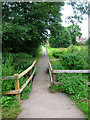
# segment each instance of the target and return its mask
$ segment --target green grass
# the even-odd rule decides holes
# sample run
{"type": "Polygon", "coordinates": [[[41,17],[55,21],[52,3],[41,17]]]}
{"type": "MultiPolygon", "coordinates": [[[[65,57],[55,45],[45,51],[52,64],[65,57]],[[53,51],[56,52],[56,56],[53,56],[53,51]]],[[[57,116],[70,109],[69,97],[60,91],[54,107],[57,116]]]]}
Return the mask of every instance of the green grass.
{"type": "MultiPolygon", "coordinates": [[[[87,119],[88,117],[88,92],[90,91],[90,87],[87,86],[88,79],[88,75],[90,74],[86,74],[78,73],[79,74],[73,73],[74,74],[70,73],[69,74],[63,73],[58,73],[60,74],[55,74],[56,82],[60,82],[65,84],[61,85],[51,85],[50,88],[50,92],[54,92],[52,93],[58,92],[62,92],[67,93],[67,94],[71,99],[73,101],[77,104],[78,108],[82,110],[85,114],[87,119]]],[[[48,46],[46,46],[47,52],[50,59],[58,59],[56,58],[61,59],[61,58],[64,60],[57,61],[53,61],[51,62],[52,64],[53,69],[58,70],[67,70],[65,69],[72,70],[70,69],[74,70],[85,69],[89,69],[88,66],[88,47],[86,46],[71,46],[67,48],[52,48],[48,46]]]]}
{"type": "Polygon", "coordinates": [[[20,104],[22,103],[20,101],[17,101],[15,98],[12,97],[12,98],[11,97],[10,98],[6,96],[4,96],[5,101],[3,100],[4,104],[2,103],[3,105],[2,105],[2,118],[17,118],[17,115],[19,115],[20,112],[21,112],[20,104]],[[9,98],[8,100],[7,98],[9,98]],[[3,106],[3,105],[5,105],[3,106]],[[12,98],[13,98],[13,99],[12,98]],[[6,104],[5,104],[6,103],[6,104]]]}
{"type": "Polygon", "coordinates": [[[45,46],[46,50],[48,55],[50,59],[55,59],[55,57],[53,55],[54,52],[65,51],[68,49],[66,48],[52,48],[46,45],[45,46]]]}

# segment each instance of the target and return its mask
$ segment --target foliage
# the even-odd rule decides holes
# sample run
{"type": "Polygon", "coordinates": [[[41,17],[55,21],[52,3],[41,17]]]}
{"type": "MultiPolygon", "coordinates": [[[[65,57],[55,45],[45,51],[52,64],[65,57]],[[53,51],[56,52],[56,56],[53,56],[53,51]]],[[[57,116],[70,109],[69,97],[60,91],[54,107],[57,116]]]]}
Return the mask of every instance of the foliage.
{"type": "MultiPolygon", "coordinates": [[[[48,28],[51,32],[51,40],[49,41],[52,41],[56,39],[56,46],[57,48],[59,43],[59,47],[68,47],[70,43],[69,38],[70,37],[66,29],[60,26],[62,21],[61,18],[62,13],[61,15],[62,6],[64,6],[64,2],[27,2],[11,2],[13,3],[7,2],[3,2],[2,5],[2,16],[2,37],[3,41],[2,43],[3,47],[3,51],[6,51],[14,53],[21,52],[27,53],[25,52],[27,52],[33,55],[34,57],[37,53],[36,52],[39,46],[47,40],[48,34],[48,28]],[[65,35],[62,33],[65,32],[65,35]],[[57,29],[58,27],[58,31],[57,29]],[[61,39],[61,43],[60,41],[61,39]],[[61,31],[63,32],[60,32],[61,31]]],[[[82,3],[78,2],[80,4],[76,4],[76,2],[72,2],[70,3],[73,7],[73,9],[77,10],[77,12],[85,13],[87,10],[87,4],[84,3],[84,6],[82,3]]],[[[75,18],[75,16],[71,18],[75,18]]],[[[78,18],[79,19],[77,15],[76,18],[78,18]]],[[[73,40],[75,38],[74,36],[73,40]]]]}
{"type": "Polygon", "coordinates": [[[2,102],[1,100],[2,106],[2,118],[16,118],[19,113],[21,112],[20,105],[20,101],[18,101],[17,102],[16,97],[10,96],[12,97],[8,96],[2,96],[2,102]]]}
{"type": "MultiPolygon", "coordinates": [[[[2,76],[11,76],[15,74],[16,73],[20,74],[20,73],[29,67],[32,63],[32,61],[22,61],[14,62],[16,58],[20,60],[21,59],[23,58],[24,59],[28,57],[28,59],[31,58],[27,53],[25,57],[25,54],[21,53],[19,53],[15,55],[16,54],[10,54],[12,53],[8,54],[6,52],[4,56],[4,52],[3,54],[3,63],[5,64],[2,64],[2,76]],[[8,55],[7,57],[6,54],[8,55]],[[19,57],[20,54],[20,59],[19,57]]],[[[4,92],[12,90],[15,90],[15,80],[12,80],[10,79],[6,81],[4,80],[2,80],[2,87],[3,85],[2,90],[4,92]]],[[[26,76],[25,76],[21,78],[19,84],[20,82],[20,87],[26,82],[27,78],[26,76]]],[[[31,86],[30,84],[27,89],[31,86]]],[[[27,77],[29,75],[27,72],[27,77]]],[[[24,93],[21,93],[21,97],[22,95],[24,93]]],[[[25,90],[24,91],[25,93],[25,90]]],[[[27,91],[28,93],[28,90],[27,91]]]]}
{"type": "Polygon", "coordinates": [[[67,27],[67,28],[69,32],[71,37],[72,43],[74,46],[77,42],[76,41],[76,37],[79,37],[80,38],[82,34],[80,31],[81,31],[81,27],[80,29],[79,25],[76,25],[74,24],[67,27]]]}
{"type": "MultiPolygon", "coordinates": [[[[50,91],[53,93],[58,92],[60,91],[68,94],[68,95],[77,105],[86,115],[88,118],[88,94],[90,89],[89,88],[87,85],[88,79],[89,76],[87,74],[77,73],[57,73],[59,74],[55,74],[55,79],[56,77],[55,81],[58,82],[60,82],[64,84],[62,85],[51,85],[50,87],[50,91]]],[[[76,69],[88,69],[88,50],[87,46],[70,46],[70,47],[63,49],[59,48],[61,49],[57,49],[51,48],[49,46],[49,50],[48,54],[52,53],[52,56],[50,56],[51,59],[55,58],[64,59],[59,61],[54,61],[50,62],[52,63],[52,67],[54,70],[58,70],[73,69],[71,70],[76,69]]]]}
{"type": "Polygon", "coordinates": [[[72,0],[70,0],[70,2],[67,1],[67,4],[72,6],[73,14],[74,15],[72,15],[68,17],[67,16],[67,21],[73,23],[71,24],[75,24],[79,22],[80,23],[82,23],[82,19],[83,20],[85,16],[83,16],[89,14],[88,7],[89,9],[88,2],[87,0],[86,0],[82,2],[82,0],[77,1],[79,2],[73,1],[72,3],[72,0]]]}
{"type": "Polygon", "coordinates": [[[48,34],[47,29],[49,29],[49,25],[54,22],[59,21],[60,23],[61,19],[61,15],[60,10],[62,5],[63,7],[64,3],[64,2],[57,3],[53,2],[45,2],[47,3],[41,2],[27,2],[29,3],[21,2],[11,2],[13,3],[8,2],[4,2],[2,6],[2,26],[3,26],[2,33],[2,39],[3,51],[7,51],[15,53],[19,52],[23,52],[25,53],[27,52],[34,55],[34,57],[37,53],[36,52],[39,47],[43,41],[46,41],[47,39],[48,34]]]}
{"type": "Polygon", "coordinates": [[[78,52],[78,48],[76,48],[72,46],[73,47],[69,47],[67,50],[67,53],[62,51],[60,52],[53,52],[54,57],[61,59],[60,61],[60,65],[61,63],[63,67],[64,66],[65,69],[72,69],[70,70],[77,69],[75,70],[79,69],[77,70],[82,69],[89,69],[88,66],[89,65],[88,62],[88,54],[87,49],[82,48],[85,50],[80,49],[82,50],[79,50],[79,52],[78,52]]]}
{"type": "MultiPolygon", "coordinates": [[[[13,76],[13,75],[18,73],[19,74],[29,67],[33,63],[32,59],[33,59],[32,55],[30,55],[26,53],[18,53],[16,54],[12,53],[8,53],[6,52],[2,54],[2,76],[13,76]]],[[[6,80],[8,81],[2,80],[2,87],[3,85],[2,90],[4,92],[8,91],[16,89],[15,88],[15,80],[6,80]]],[[[21,78],[19,82],[20,82],[20,88],[26,81],[28,76],[29,78],[30,74],[31,73],[27,73],[24,77],[21,78]]],[[[38,59],[38,58],[41,54],[42,53],[42,49],[40,48],[39,50],[38,48],[37,55],[36,59],[38,59]]],[[[26,88],[28,89],[31,85],[26,88]]],[[[27,90],[26,90],[27,92],[29,91],[27,90]]]]}
{"type": "MultiPolygon", "coordinates": [[[[26,53],[18,53],[16,54],[12,53],[8,53],[6,52],[2,54],[2,76],[11,76],[17,73],[19,74],[26,69],[31,65],[33,61],[31,61],[33,58],[33,56],[26,53]]],[[[21,110],[20,107],[20,103],[16,101],[16,97],[15,99],[14,95],[7,95],[9,96],[3,95],[2,98],[2,117],[5,118],[16,118],[18,114],[19,114],[21,110]]],[[[2,80],[2,89],[3,93],[4,93],[11,90],[15,90],[15,80],[10,80],[10,79],[8,80],[2,80]]],[[[30,92],[31,92],[31,88],[32,84],[30,83],[28,83],[28,84],[23,90],[20,95],[20,98],[23,100],[29,98],[30,92]]],[[[25,76],[21,77],[19,81],[20,89],[21,87],[27,80],[30,75],[29,71],[25,76]]],[[[37,59],[38,61],[38,56],[39,58],[42,52],[42,50],[40,47],[37,52],[36,60],[37,59]]],[[[36,72],[35,73],[36,75],[36,72]]]]}
{"type": "Polygon", "coordinates": [[[49,31],[51,32],[51,36],[49,40],[49,45],[54,48],[64,47],[68,47],[70,44],[70,42],[71,38],[69,32],[66,30],[67,29],[59,24],[55,24],[57,23],[53,24],[52,24],[51,28],[53,28],[49,31]]]}
{"type": "Polygon", "coordinates": [[[89,41],[88,39],[85,43],[85,45],[89,45],[89,41]]]}

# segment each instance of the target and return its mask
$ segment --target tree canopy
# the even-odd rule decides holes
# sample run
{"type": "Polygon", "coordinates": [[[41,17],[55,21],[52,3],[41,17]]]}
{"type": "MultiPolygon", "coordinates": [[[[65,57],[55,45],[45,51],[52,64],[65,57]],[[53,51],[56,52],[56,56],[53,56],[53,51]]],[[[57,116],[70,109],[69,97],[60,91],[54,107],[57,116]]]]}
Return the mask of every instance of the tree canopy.
{"type": "Polygon", "coordinates": [[[52,2],[42,3],[44,2],[39,3],[35,2],[29,3],[31,2],[17,2],[7,3],[3,3],[2,10],[3,17],[2,15],[3,23],[3,37],[2,35],[3,43],[3,52],[5,49],[9,49],[12,52],[29,52],[29,53],[33,51],[38,48],[43,41],[47,40],[47,38],[48,34],[47,29],[49,29],[50,24],[51,24],[54,22],[61,21],[61,15],[60,10],[62,5],[63,7],[64,3],[65,2],[56,3],[52,2]]]}
{"type": "Polygon", "coordinates": [[[88,0],[81,1],[83,0],[75,1],[73,3],[72,0],[69,0],[72,2],[66,2],[68,3],[67,4],[72,6],[73,11],[73,15],[72,16],[68,16],[67,19],[67,21],[71,22],[73,24],[82,23],[82,20],[84,20],[84,16],[85,14],[88,15],[89,14],[88,7],[88,0]]]}
{"type": "Polygon", "coordinates": [[[68,47],[70,45],[71,41],[70,33],[69,33],[67,29],[60,24],[56,23],[52,24],[50,28],[51,28],[50,31],[51,31],[51,35],[49,41],[50,46],[53,47],[57,48],[62,47],[68,47]]]}
{"type": "Polygon", "coordinates": [[[80,38],[82,34],[81,31],[81,27],[80,29],[79,25],[71,25],[67,27],[68,30],[71,36],[72,44],[75,45],[76,41],[76,37],[79,37],[80,38]]]}
{"type": "MultiPolygon", "coordinates": [[[[62,45],[66,44],[68,44],[64,46],[68,46],[70,43],[70,35],[72,34],[72,30],[70,33],[70,27],[68,27],[69,32],[68,33],[67,29],[62,26],[61,25],[62,20],[61,17],[62,13],[61,12],[62,6],[64,6],[64,2],[3,2],[2,5],[2,31],[2,41],[3,51],[18,52],[26,52],[35,54],[35,53],[38,48],[43,42],[44,41],[46,41],[48,37],[48,30],[52,31],[51,32],[51,37],[50,41],[56,39],[58,44],[58,40],[60,41],[61,39],[61,43],[58,45],[62,44],[62,45]],[[66,38],[67,34],[69,39],[66,40],[66,38]],[[65,35],[63,34],[65,31],[65,35]]],[[[82,2],[78,4],[75,3],[77,2],[72,2],[68,4],[71,4],[74,10],[74,16],[70,18],[72,20],[71,22],[73,23],[73,19],[78,19],[79,21],[81,17],[78,17],[79,13],[77,15],[77,12],[81,12],[81,14],[84,14],[87,10],[87,4],[85,8],[84,9],[85,4],[82,4],[82,2]],[[78,16],[75,16],[76,15],[78,16]]],[[[78,36],[80,33],[80,29],[78,29],[78,36]]],[[[75,38],[76,36],[76,32],[74,36],[75,38]]],[[[77,25],[76,26],[77,28],[77,25]]],[[[72,36],[71,37],[72,39],[72,36]]]]}

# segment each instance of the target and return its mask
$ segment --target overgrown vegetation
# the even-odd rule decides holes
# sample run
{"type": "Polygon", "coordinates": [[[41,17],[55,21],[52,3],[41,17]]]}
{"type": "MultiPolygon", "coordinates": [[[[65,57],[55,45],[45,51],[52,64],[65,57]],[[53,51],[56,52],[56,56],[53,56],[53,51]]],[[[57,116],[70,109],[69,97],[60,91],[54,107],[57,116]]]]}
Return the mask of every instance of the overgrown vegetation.
{"type": "MultiPolygon", "coordinates": [[[[3,50],[2,67],[2,76],[10,76],[16,73],[20,73],[32,64],[32,62],[30,61],[22,61],[25,60],[31,60],[39,57],[41,53],[39,48],[41,44],[47,40],[48,34],[48,30],[50,30],[53,37],[56,30],[54,25],[57,24],[57,25],[61,25],[62,20],[61,19],[61,10],[63,5],[64,7],[64,2],[34,2],[29,2],[3,2],[2,5],[2,46],[3,50]]],[[[13,97],[15,96],[4,96],[2,97],[3,117],[10,118],[12,118],[16,117],[19,112],[19,103],[16,103],[16,98],[13,97]]],[[[73,6],[74,15],[72,18],[80,20],[81,19],[82,19],[81,13],[82,14],[87,13],[87,10],[88,6],[86,1],[84,4],[80,2],[79,1],[76,5],[76,2],[71,2],[72,8],[73,6]],[[77,14],[78,10],[80,14],[79,15],[77,14]]],[[[56,38],[58,39],[61,45],[61,47],[68,47],[70,44],[70,37],[68,32],[65,27],[60,27],[64,29],[63,30],[60,34],[57,30],[57,34],[55,39],[51,37],[55,40],[56,38]],[[63,32],[67,33],[64,36],[63,32]]],[[[2,81],[2,88],[3,92],[9,91],[14,89],[14,80],[9,80],[7,81],[2,81]]],[[[29,97],[28,96],[31,90],[31,84],[29,84],[23,91],[21,94],[21,99],[25,99],[29,97]]],[[[28,74],[20,79],[20,88],[25,81],[26,81],[28,74]]],[[[57,42],[57,46],[58,48],[58,44],[57,42]]],[[[68,19],[71,20],[71,18],[68,19]]]]}
{"type": "MultiPolygon", "coordinates": [[[[10,53],[6,53],[8,52],[3,53],[2,58],[3,62],[2,60],[2,76],[13,76],[13,75],[18,73],[19,74],[30,66],[33,62],[32,60],[34,59],[38,60],[38,59],[40,56],[42,52],[42,48],[39,48],[37,52],[38,53],[36,57],[37,58],[33,58],[33,56],[26,53],[16,53],[18,54],[10,53]]],[[[18,102],[16,101],[16,97],[13,95],[3,95],[2,98],[2,117],[5,118],[16,118],[16,116],[20,113],[21,109],[20,106],[20,102],[18,102]]],[[[11,90],[15,90],[15,80],[2,80],[2,92],[4,93],[11,90]]],[[[31,86],[32,86],[30,82],[24,89],[21,93],[20,96],[21,100],[25,100],[25,99],[29,98],[29,95],[31,91],[31,86]]],[[[27,80],[30,75],[30,73],[27,73],[26,75],[20,78],[19,83],[20,87],[21,89],[21,87],[27,80]]]]}
{"type": "MultiPolygon", "coordinates": [[[[64,84],[62,85],[51,85],[50,89],[52,93],[53,92],[60,91],[68,94],[68,95],[77,105],[86,115],[87,118],[88,116],[88,93],[90,89],[89,88],[87,85],[88,79],[88,74],[76,73],[58,73],[60,74],[55,74],[56,80],[56,82],[60,82],[64,84]]],[[[70,46],[69,48],[65,49],[57,49],[48,47],[47,52],[50,58],[57,58],[62,60],[58,61],[52,61],[52,65],[53,69],[58,70],[66,70],[64,69],[71,70],[76,70],[85,69],[89,69],[88,64],[88,49],[86,45],[86,47],[84,46],[70,46]],[[50,55],[51,53],[51,57],[50,55]]]]}
{"type": "Polygon", "coordinates": [[[61,15],[60,10],[61,8],[64,4],[64,2],[54,3],[56,2],[27,2],[29,3],[21,2],[15,2],[11,3],[9,2],[5,2],[3,3],[2,4],[2,17],[3,21],[2,24],[2,45],[3,51],[9,51],[15,53],[21,52],[26,53],[33,54],[33,56],[35,56],[38,48],[41,44],[42,42],[47,40],[48,33],[47,29],[49,29],[49,27],[53,22],[57,22],[59,18],[59,23],[61,20],[61,15]]]}
{"type": "Polygon", "coordinates": [[[12,96],[3,96],[2,99],[1,104],[2,102],[2,118],[16,118],[17,116],[21,111],[20,105],[20,101],[18,101],[17,102],[16,97],[12,96]]]}

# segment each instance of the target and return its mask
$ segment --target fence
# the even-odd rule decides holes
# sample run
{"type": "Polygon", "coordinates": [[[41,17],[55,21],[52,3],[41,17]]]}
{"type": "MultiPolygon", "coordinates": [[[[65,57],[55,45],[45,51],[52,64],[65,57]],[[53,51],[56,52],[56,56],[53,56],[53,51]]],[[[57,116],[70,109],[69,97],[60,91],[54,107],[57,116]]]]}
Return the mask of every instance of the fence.
{"type": "Polygon", "coordinates": [[[26,86],[31,80],[32,83],[32,79],[35,73],[36,69],[36,66],[32,72],[32,69],[35,65],[36,64],[36,60],[35,59],[31,66],[21,73],[19,74],[14,74],[14,76],[6,76],[1,78],[4,80],[15,79],[15,90],[9,91],[5,93],[2,94],[16,94],[17,100],[20,100],[20,94],[26,86]],[[27,72],[29,72],[30,70],[30,76],[26,82],[27,83],[23,84],[21,88],[19,88],[19,79],[24,76],[27,72]]]}
{"type": "MultiPolygon", "coordinates": [[[[90,70],[53,70],[52,68],[51,61],[57,61],[61,59],[49,59],[48,62],[49,66],[50,80],[51,84],[56,85],[63,85],[65,83],[55,82],[54,78],[54,74],[57,73],[90,73],[90,70]]],[[[90,82],[87,82],[87,85],[90,85],[90,82]]]]}

